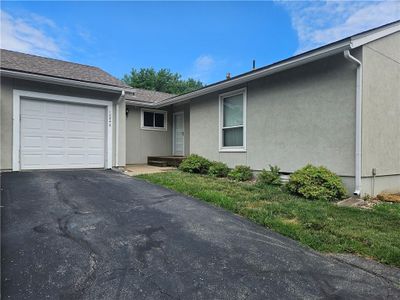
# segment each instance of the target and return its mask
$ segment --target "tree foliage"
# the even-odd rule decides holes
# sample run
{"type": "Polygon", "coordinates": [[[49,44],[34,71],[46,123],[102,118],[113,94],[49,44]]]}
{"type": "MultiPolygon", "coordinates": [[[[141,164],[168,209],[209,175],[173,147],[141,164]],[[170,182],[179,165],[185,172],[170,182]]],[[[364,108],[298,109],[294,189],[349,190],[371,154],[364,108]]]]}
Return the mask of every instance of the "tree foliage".
{"type": "Polygon", "coordinates": [[[168,69],[161,69],[157,71],[153,68],[142,68],[139,70],[133,68],[129,74],[124,75],[122,80],[127,84],[133,87],[169,93],[174,94],[181,94],[189,92],[200,88],[204,86],[203,82],[190,78],[184,80],[181,75],[177,73],[173,73],[168,69]]]}

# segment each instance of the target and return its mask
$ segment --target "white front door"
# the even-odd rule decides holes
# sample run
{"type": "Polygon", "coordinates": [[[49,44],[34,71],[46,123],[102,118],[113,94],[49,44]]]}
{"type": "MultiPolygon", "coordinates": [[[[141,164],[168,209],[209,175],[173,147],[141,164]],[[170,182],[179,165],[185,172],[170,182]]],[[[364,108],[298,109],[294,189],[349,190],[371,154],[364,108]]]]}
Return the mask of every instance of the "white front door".
{"type": "Polygon", "coordinates": [[[20,116],[20,149],[21,169],[48,169],[71,168],[103,168],[105,164],[105,146],[106,112],[105,107],[55,101],[41,100],[21,99],[20,116]]]}
{"type": "Polygon", "coordinates": [[[184,113],[182,112],[178,112],[173,114],[173,155],[182,156],[184,155],[184,113]]]}

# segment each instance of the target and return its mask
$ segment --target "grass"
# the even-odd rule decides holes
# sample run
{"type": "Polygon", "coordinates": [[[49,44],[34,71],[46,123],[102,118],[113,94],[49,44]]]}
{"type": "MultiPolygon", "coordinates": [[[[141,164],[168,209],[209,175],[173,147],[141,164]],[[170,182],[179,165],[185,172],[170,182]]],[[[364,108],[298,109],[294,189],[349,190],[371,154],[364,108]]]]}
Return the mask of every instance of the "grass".
{"type": "Polygon", "coordinates": [[[230,181],[226,179],[217,179],[206,176],[173,171],[162,173],[141,175],[137,177],[199,199],[209,202],[243,216],[257,223],[298,241],[318,251],[334,253],[351,253],[374,259],[383,263],[400,267],[400,204],[380,203],[367,211],[354,208],[340,207],[328,202],[312,201],[289,194],[282,188],[275,186],[259,186],[249,183],[239,183],[230,181]]]}

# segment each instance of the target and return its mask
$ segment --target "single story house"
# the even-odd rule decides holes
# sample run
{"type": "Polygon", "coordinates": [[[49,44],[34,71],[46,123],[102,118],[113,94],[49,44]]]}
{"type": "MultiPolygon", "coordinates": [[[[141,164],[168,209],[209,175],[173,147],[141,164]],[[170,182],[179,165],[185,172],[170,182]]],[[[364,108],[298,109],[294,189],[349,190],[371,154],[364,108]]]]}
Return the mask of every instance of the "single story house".
{"type": "Polygon", "coordinates": [[[231,167],[240,164],[249,165],[255,172],[271,164],[279,166],[284,174],[289,174],[309,163],[325,166],[341,176],[349,191],[357,195],[374,194],[384,191],[400,191],[400,22],[398,21],[333,43],[207,86],[198,90],[177,96],[129,87],[99,68],[5,50],[1,50],[1,150],[0,169],[14,171],[36,169],[81,168],[110,168],[146,162],[149,156],[183,156],[193,153],[226,163],[231,167]]]}

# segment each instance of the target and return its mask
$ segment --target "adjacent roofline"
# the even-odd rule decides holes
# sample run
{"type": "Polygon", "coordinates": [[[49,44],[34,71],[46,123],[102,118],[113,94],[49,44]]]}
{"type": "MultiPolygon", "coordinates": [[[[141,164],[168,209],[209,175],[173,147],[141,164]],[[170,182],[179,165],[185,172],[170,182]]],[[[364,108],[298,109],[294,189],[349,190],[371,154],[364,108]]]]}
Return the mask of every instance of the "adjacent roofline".
{"type": "Polygon", "coordinates": [[[400,21],[396,21],[364,32],[363,32],[321,47],[289,58],[267,66],[239,75],[228,80],[221,81],[204,87],[189,93],[173,97],[162,101],[155,104],[155,107],[160,107],[186,101],[193,98],[241,84],[278,72],[289,69],[333,55],[337,54],[346,50],[353,49],[396,32],[400,31],[400,21]]]}
{"type": "Polygon", "coordinates": [[[278,72],[289,69],[330,56],[340,53],[351,48],[350,39],[347,39],[310,51],[290,58],[250,72],[213,84],[192,92],[167,99],[155,104],[155,107],[160,107],[186,101],[190,99],[214,92],[251,81],[278,72]]]}
{"type": "Polygon", "coordinates": [[[83,88],[119,93],[120,93],[127,88],[108,85],[97,83],[86,82],[77,80],[69,79],[44,75],[29,73],[4,69],[0,69],[1,76],[4,76],[21,79],[30,80],[49,83],[64,85],[83,88]]]}
{"type": "Polygon", "coordinates": [[[371,42],[397,32],[400,31],[400,20],[393,22],[364,32],[357,34],[351,37],[351,48],[353,49],[361,46],[371,42]]]}

